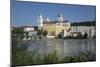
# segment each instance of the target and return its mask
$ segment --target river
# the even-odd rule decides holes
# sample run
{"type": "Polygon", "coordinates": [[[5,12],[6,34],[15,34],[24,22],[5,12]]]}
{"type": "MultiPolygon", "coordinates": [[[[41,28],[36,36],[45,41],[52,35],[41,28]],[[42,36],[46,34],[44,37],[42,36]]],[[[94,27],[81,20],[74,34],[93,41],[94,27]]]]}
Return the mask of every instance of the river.
{"type": "Polygon", "coordinates": [[[94,39],[39,39],[41,40],[37,40],[30,42],[30,45],[29,45],[27,50],[30,51],[35,52],[39,54],[43,54],[42,55],[50,53],[56,51],[58,55],[62,57],[65,56],[70,56],[74,55],[75,56],[83,52],[84,52],[84,53],[88,51],[89,52],[94,53],[92,54],[96,54],[96,40],[94,39]]]}

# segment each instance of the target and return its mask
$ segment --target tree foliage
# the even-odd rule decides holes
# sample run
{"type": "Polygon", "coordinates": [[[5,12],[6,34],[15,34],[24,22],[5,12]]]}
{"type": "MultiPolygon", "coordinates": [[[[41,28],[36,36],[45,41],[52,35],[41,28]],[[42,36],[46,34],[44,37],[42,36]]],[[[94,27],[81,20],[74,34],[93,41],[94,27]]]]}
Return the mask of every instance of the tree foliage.
{"type": "Polygon", "coordinates": [[[42,36],[46,36],[48,33],[47,29],[46,31],[45,29],[42,34],[44,35],[42,36]]]}
{"type": "Polygon", "coordinates": [[[42,35],[42,30],[38,30],[37,33],[37,35],[42,35]]]}
{"type": "Polygon", "coordinates": [[[24,29],[22,28],[15,28],[12,32],[12,34],[16,34],[16,35],[20,36],[24,35],[24,29]]]}

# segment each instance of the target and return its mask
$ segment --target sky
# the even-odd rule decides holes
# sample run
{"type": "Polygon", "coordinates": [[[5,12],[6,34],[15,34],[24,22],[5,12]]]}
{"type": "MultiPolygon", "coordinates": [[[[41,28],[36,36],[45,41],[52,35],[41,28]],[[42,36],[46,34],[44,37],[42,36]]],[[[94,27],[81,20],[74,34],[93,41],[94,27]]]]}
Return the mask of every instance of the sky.
{"type": "Polygon", "coordinates": [[[76,22],[87,21],[95,20],[96,16],[96,6],[83,5],[79,5],[65,4],[59,4],[55,3],[57,4],[52,3],[48,3],[32,2],[27,2],[17,1],[13,0],[11,4],[11,26],[37,26],[38,20],[37,22],[38,18],[40,12],[43,16],[44,22],[47,15],[50,19],[50,21],[56,21],[57,19],[57,15],[59,14],[63,14],[64,20],[67,20],[72,23],[72,22],[76,22]]]}

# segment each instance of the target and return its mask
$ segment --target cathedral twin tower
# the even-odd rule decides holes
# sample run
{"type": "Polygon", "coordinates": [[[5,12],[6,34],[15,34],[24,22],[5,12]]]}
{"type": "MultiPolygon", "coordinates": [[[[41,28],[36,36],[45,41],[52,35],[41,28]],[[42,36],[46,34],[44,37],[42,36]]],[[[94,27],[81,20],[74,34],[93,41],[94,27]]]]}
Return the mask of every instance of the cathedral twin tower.
{"type": "MultiPolygon", "coordinates": [[[[40,28],[40,30],[43,26],[44,19],[43,18],[42,14],[39,14],[38,19],[38,28],[40,28]]],[[[64,19],[62,14],[59,14],[57,20],[59,22],[63,22],[64,19]]],[[[48,16],[46,16],[46,18],[45,22],[50,22],[50,20],[48,16]]]]}

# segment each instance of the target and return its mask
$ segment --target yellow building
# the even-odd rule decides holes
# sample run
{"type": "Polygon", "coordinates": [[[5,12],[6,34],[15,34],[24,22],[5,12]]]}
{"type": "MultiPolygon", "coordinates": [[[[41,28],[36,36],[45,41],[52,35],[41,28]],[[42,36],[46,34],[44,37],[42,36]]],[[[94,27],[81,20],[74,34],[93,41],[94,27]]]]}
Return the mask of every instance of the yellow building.
{"type": "Polygon", "coordinates": [[[57,21],[53,21],[51,22],[44,22],[43,25],[43,30],[47,30],[48,31],[48,35],[51,36],[58,36],[58,34],[60,34],[63,30],[67,32],[68,30],[69,32],[70,27],[70,23],[67,21],[61,21],[63,22],[57,21]]]}
{"type": "Polygon", "coordinates": [[[41,14],[39,14],[38,21],[38,29],[42,30],[41,29],[48,31],[46,32],[48,32],[48,36],[58,36],[58,34],[60,34],[63,30],[65,35],[66,33],[64,32],[68,32],[70,28],[70,23],[68,21],[64,21],[64,18],[62,14],[59,14],[57,17],[57,21],[50,21],[49,17],[47,16],[45,21],[45,23],[41,14]]]}

